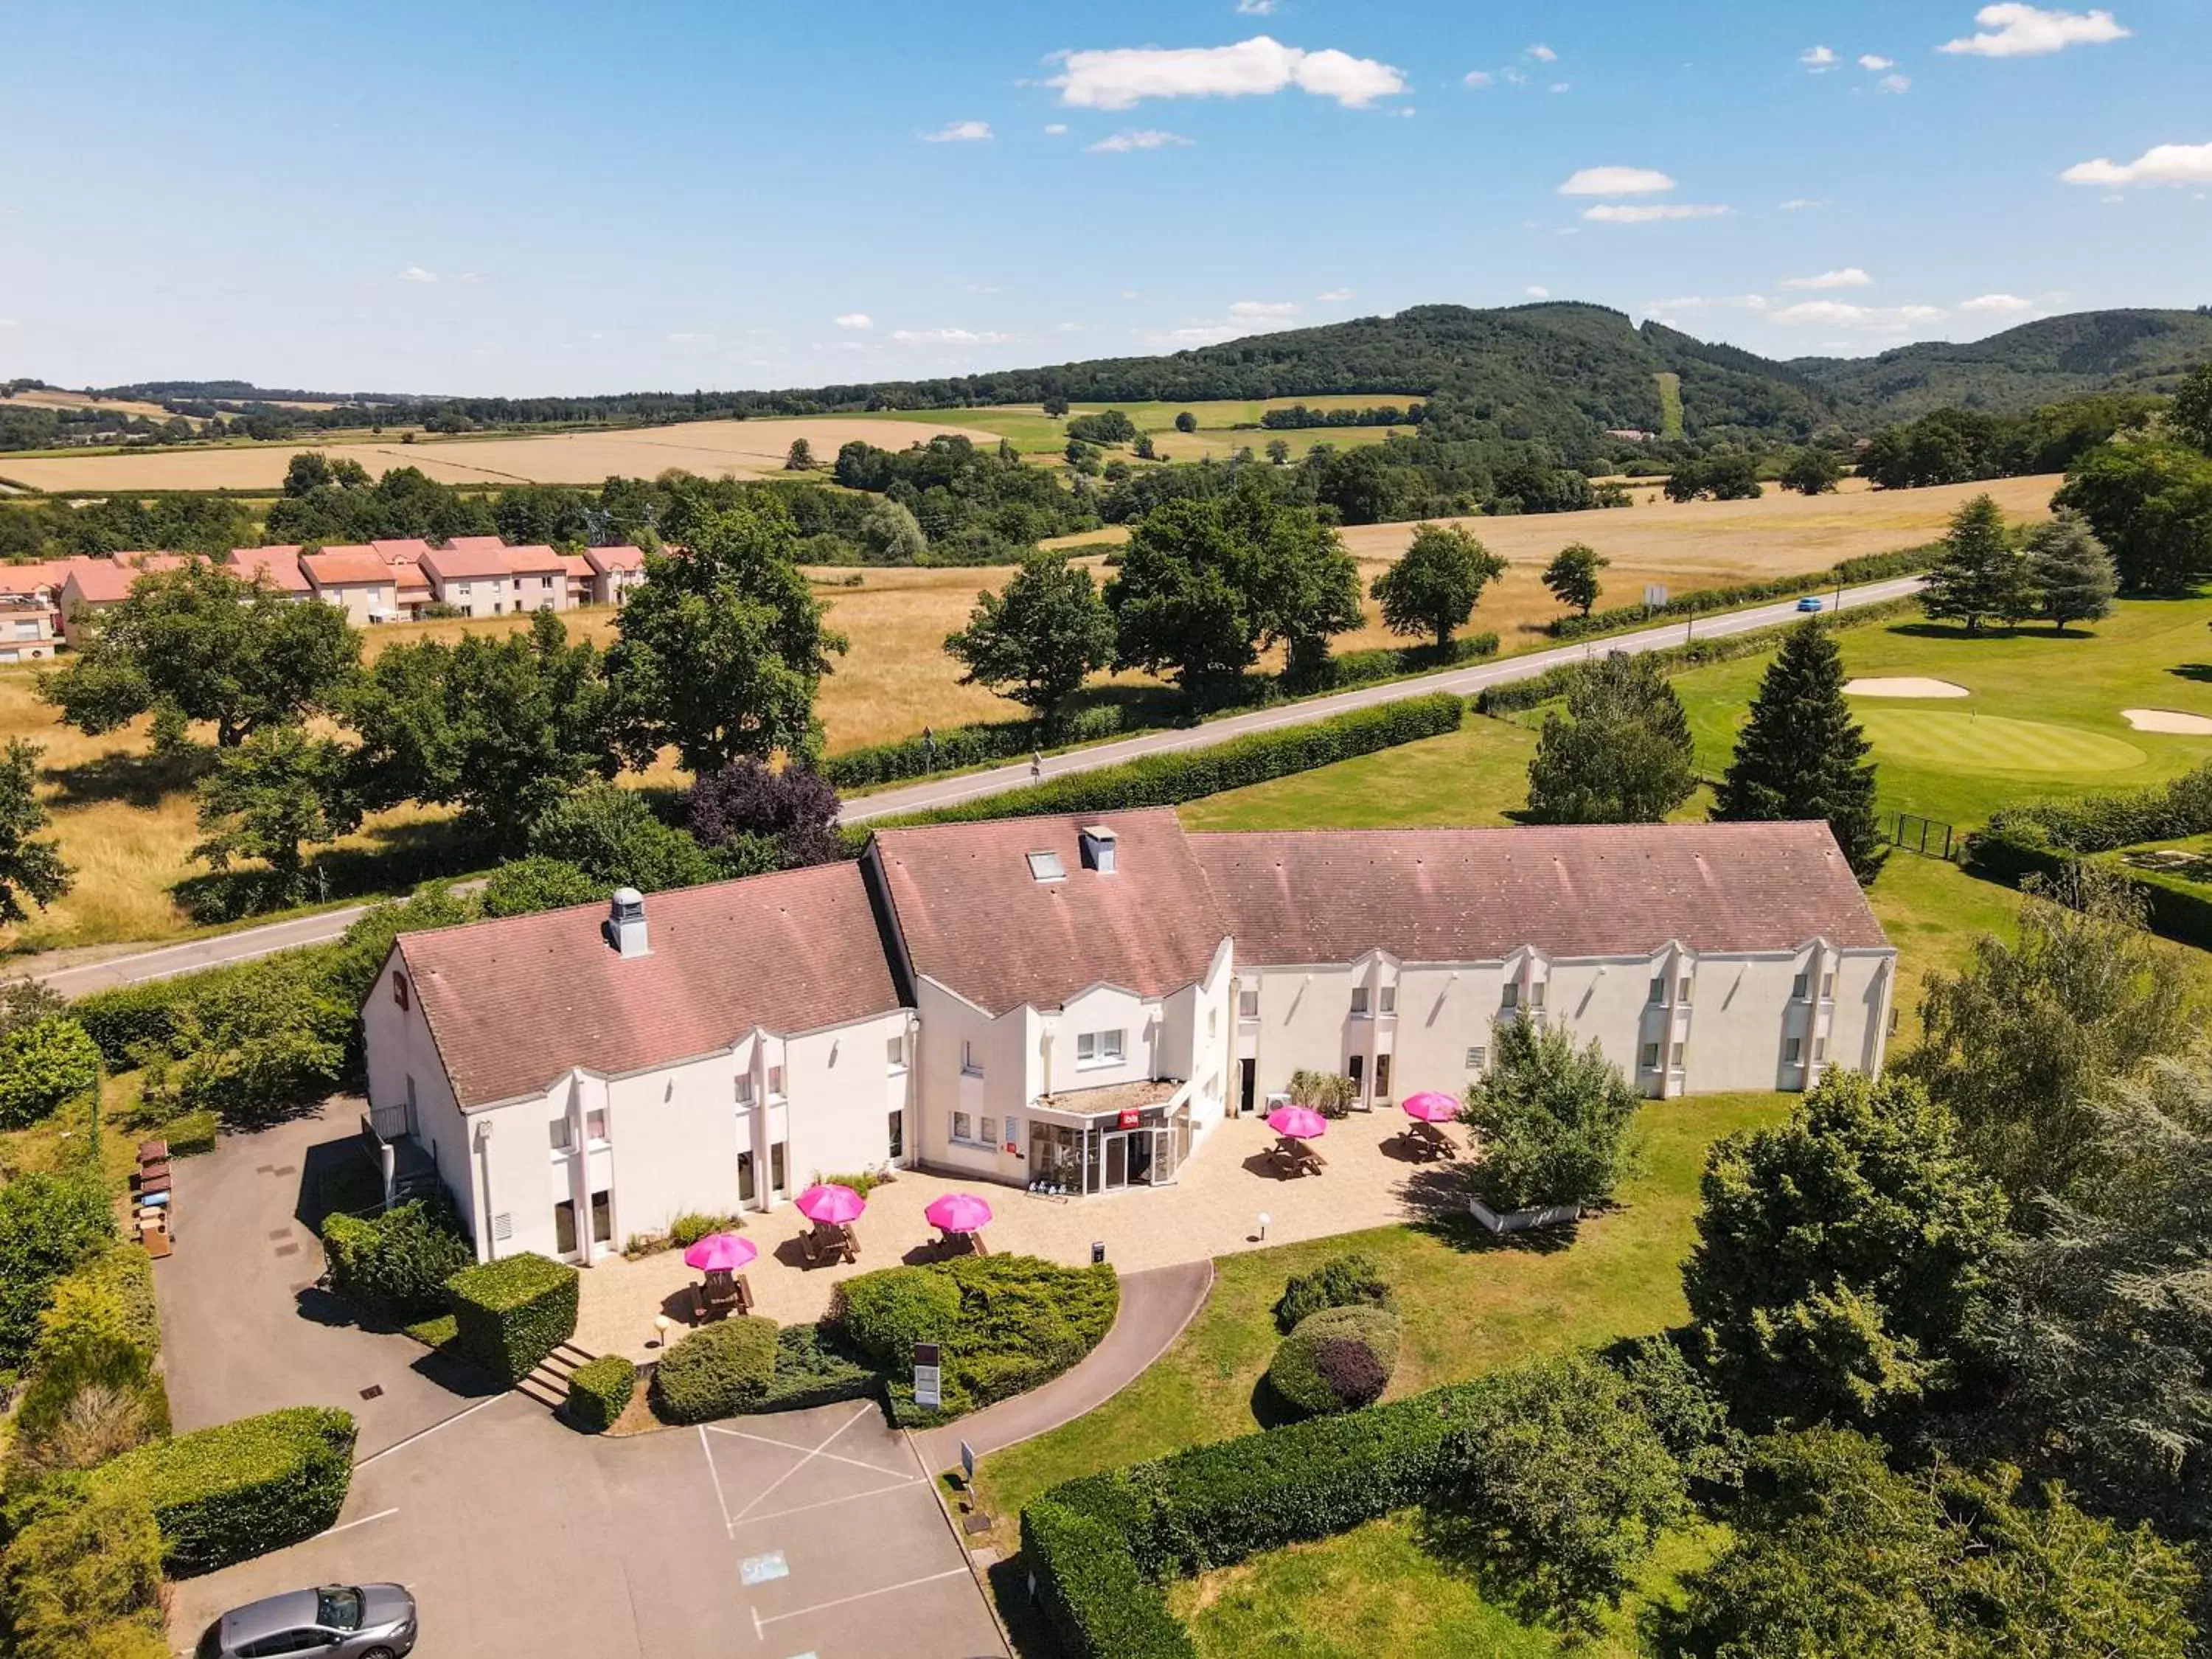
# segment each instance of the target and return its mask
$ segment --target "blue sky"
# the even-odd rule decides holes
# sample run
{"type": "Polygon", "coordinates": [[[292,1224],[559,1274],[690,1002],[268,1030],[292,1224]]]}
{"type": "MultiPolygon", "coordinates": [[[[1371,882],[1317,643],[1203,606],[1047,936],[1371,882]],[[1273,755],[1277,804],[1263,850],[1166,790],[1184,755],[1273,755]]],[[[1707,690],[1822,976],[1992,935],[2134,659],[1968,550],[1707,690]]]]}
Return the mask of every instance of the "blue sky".
{"type": "Polygon", "coordinates": [[[2110,11],[1946,0],[1703,5],[1242,0],[1073,8],[995,1],[592,6],[483,0],[10,6],[0,11],[0,91],[11,165],[0,172],[0,371],[70,385],[221,375],[320,389],[541,393],[890,379],[1154,350],[1436,301],[1595,301],[1777,356],[1869,353],[1911,338],[1975,338],[2039,313],[2109,306],[2212,303],[2212,8],[2200,0],[2116,0],[2110,11]]]}

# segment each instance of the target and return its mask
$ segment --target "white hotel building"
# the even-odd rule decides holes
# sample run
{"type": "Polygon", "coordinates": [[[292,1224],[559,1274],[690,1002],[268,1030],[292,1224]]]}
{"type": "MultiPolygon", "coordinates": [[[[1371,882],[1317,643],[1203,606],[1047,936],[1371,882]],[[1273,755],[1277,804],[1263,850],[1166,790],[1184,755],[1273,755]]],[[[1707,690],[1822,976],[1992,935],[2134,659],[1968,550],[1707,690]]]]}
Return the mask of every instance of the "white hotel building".
{"type": "Polygon", "coordinates": [[[1824,823],[1188,834],[1170,811],[881,830],[861,860],[401,937],[364,1007],[372,1121],[380,1134],[435,1165],[485,1255],[527,1249],[585,1261],[685,1212],[775,1208],[817,1178],[896,1164],[1082,1194],[1166,1183],[1224,1115],[1263,1111],[1298,1069],[1347,1074],[1367,1105],[1430,1087],[1458,1093],[1486,1066],[1498,1019],[1540,1017],[1597,1042],[1646,1095],[1808,1087],[1828,1065],[1879,1070],[1894,988],[1896,957],[1824,823]]]}

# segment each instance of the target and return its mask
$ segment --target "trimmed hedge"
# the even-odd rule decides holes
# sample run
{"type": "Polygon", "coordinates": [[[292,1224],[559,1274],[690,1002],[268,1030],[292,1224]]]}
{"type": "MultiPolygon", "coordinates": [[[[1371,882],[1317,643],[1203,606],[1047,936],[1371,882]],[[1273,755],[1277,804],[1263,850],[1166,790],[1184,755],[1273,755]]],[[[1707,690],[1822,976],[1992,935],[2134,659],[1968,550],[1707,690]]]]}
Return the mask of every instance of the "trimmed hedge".
{"type": "Polygon", "coordinates": [[[445,1282],[446,1298],[456,1322],[456,1350],[504,1388],[514,1387],[574,1332],[578,1308],[579,1270],[537,1254],[526,1252],[466,1268],[445,1282]]]}
{"type": "Polygon", "coordinates": [[[1310,1272],[1291,1276],[1273,1311],[1278,1330],[1286,1335],[1309,1316],[1325,1309],[1360,1306],[1390,1308],[1395,1304],[1389,1285],[1373,1260],[1360,1252],[1347,1252],[1331,1257],[1310,1272]]]}
{"type": "MultiPolygon", "coordinates": [[[[1029,755],[1044,738],[1034,720],[1018,720],[957,726],[933,733],[933,744],[926,746],[920,736],[854,749],[826,758],[819,769],[823,779],[840,790],[862,788],[1029,755]]],[[[1075,711],[1049,733],[1048,742],[1062,747],[1115,736],[1128,729],[1131,723],[1122,706],[1108,704],[1075,711]]]]}
{"type": "Polygon", "coordinates": [[[325,1218],[321,1230],[331,1292],[383,1318],[401,1322],[447,1310],[447,1281],[469,1267],[474,1257],[448,1200],[412,1199],[370,1218],[335,1212],[325,1218]]]}
{"type": "Polygon", "coordinates": [[[354,1419],[345,1411],[295,1407],[239,1420],[144,1446],[100,1467],[90,1478],[94,1489],[118,1488],[142,1492],[150,1502],[162,1536],[165,1565],[177,1577],[204,1573],[303,1540],[334,1525],[349,1488],[356,1430],[354,1419]]]}
{"type": "Polygon", "coordinates": [[[1265,1376],[1279,1401],[1309,1417],[1367,1407],[1381,1397],[1398,1362],[1402,1331],[1401,1321],[1394,1311],[1370,1305],[1323,1308],[1304,1319],[1279,1346],[1265,1376]]]}
{"type": "Polygon", "coordinates": [[[1990,816],[1989,830],[2028,846],[2041,846],[2076,853],[2107,852],[2149,842],[2180,839],[2212,831],[2212,763],[2206,763],[2168,782],[2126,792],[2067,799],[2034,800],[2002,807],[1990,816]]]}
{"type": "Polygon", "coordinates": [[[1432,644],[1402,647],[1382,647],[1341,653],[1330,656],[1325,667],[1328,688],[1338,689],[1437,672],[1495,656],[1500,648],[1500,636],[1493,631],[1453,640],[1448,648],[1440,653],[1432,644]]]}
{"type": "Polygon", "coordinates": [[[567,1411],[572,1421],[588,1432],[603,1433],[618,1420],[634,1396],[637,1380],[637,1369],[629,1359],[617,1354],[600,1357],[574,1370],[568,1380],[567,1411]]]}
{"type": "Polygon", "coordinates": [[[692,1331],[676,1344],[656,1365],[651,1389],[653,1407],[665,1420],[678,1424],[700,1423],[757,1409],[769,1392],[778,1352],[778,1329],[774,1321],[758,1316],[742,1316],[692,1331]]]}
{"type": "Polygon", "coordinates": [[[1143,1577],[1124,1540],[1108,1522],[1047,1497],[1031,1502],[1021,1513],[1022,1553],[1036,1582],[1037,1605],[1066,1659],[1195,1659],[1195,1648],[1187,1631],[1171,1615],[1159,1590],[1143,1577]]]}
{"type": "Polygon", "coordinates": [[[123,1489],[106,1489],[54,1508],[27,1525],[11,1540],[4,1560],[4,1620],[16,1659],[168,1659],[162,1620],[161,1537],[143,1495],[123,1489]]]}
{"type": "Polygon", "coordinates": [[[1465,713],[1462,699],[1450,693],[1429,693],[1340,714],[1304,725],[1248,734],[1194,750],[1154,755],[887,821],[894,825],[966,822],[1007,817],[1107,811],[1175,805],[1456,731],[1465,713]]]}
{"type": "Polygon", "coordinates": [[[814,1322],[786,1325],[777,1333],[777,1348],[770,1382],[757,1409],[764,1412],[795,1410],[878,1396],[883,1386],[883,1375],[846,1348],[833,1329],[814,1322]]]}
{"type": "Polygon", "coordinates": [[[1667,618],[1698,615],[1776,599],[1926,572],[1935,565],[1941,544],[1846,559],[1826,570],[1701,590],[1673,599],[1659,607],[1616,606],[1583,617],[1562,617],[1549,625],[1548,630],[1556,639],[1577,640],[1628,629],[1667,618]]]}
{"type": "MultiPolygon", "coordinates": [[[[2202,949],[2212,950],[2212,894],[2201,884],[2148,870],[2140,870],[2100,860],[2096,861],[2124,875],[2131,891],[2144,902],[2146,926],[2161,937],[2202,949]]],[[[1992,829],[1967,836],[1961,863],[1969,872],[2016,888],[2029,874],[2062,878],[2071,866],[2084,860],[2071,852],[2052,847],[2034,834],[1992,829]]]]}

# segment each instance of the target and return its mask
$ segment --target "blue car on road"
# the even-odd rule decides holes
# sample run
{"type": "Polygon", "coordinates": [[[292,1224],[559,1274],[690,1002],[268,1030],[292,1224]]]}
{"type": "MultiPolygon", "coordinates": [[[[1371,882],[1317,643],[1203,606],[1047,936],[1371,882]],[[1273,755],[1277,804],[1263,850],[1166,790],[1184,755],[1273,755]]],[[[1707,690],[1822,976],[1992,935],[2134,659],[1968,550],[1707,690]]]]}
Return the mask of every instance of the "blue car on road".
{"type": "Polygon", "coordinates": [[[1799,599],[1796,604],[1796,610],[1800,612],[1818,612],[1822,611],[1824,607],[1823,601],[1820,597],[1808,595],[1799,599]]]}

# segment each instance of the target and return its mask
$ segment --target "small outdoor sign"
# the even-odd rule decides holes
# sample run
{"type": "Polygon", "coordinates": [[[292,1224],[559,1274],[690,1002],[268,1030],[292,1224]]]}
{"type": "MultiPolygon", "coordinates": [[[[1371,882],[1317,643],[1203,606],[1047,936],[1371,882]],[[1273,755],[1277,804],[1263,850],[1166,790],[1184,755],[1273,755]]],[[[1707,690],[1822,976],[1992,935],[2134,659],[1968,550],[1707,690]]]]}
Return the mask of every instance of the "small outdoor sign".
{"type": "Polygon", "coordinates": [[[941,1404],[941,1374],[939,1344],[918,1342],[915,1346],[914,1369],[914,1396],[916,1406],[927,1409],[938,1408],[941,1404]]]}
{"type": "Polygon", "coordinates": [[[1668,589],[1662,584],[1647,584],[1644,592],[1644,605],[1646,609],[1660,609],[1668,602],[1668,589]]]}
{"type": "Polygon", "coordinates": [[[972,1486],[975,1471],[975,1455],[971,1445],[963,1440],[959,1444],[960,1462],[965,1481],[972,1486]]]}
{"type": "Polygon", "coordinates": [[[1119,1127],[1123,1129],[1133,1129],[1139,1127],[1141,1111],[1138,1109],[1123,1109],[1119,1115],[1119,1127]]]}

